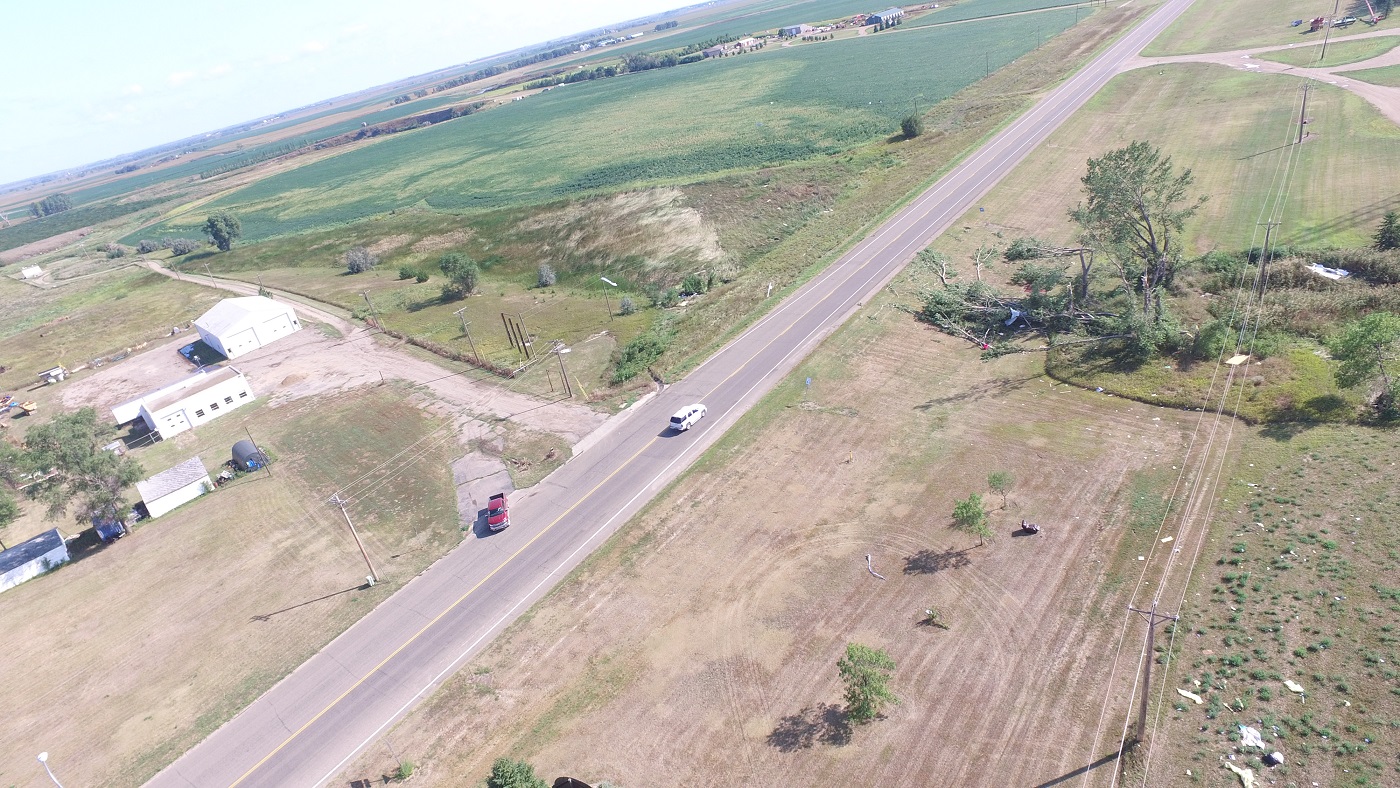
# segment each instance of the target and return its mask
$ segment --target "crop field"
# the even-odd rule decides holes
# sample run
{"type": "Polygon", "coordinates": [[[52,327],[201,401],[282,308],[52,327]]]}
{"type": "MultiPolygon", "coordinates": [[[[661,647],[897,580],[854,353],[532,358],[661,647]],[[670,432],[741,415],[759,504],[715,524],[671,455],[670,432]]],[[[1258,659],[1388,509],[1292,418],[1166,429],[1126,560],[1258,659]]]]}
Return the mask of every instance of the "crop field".
{"type": "MultiPolygon", "coordinates": [[[[950,29],[927,28],[784,49],[774,47],[752,54],[565,87],[492,111],[408,133],[266,179],[211,204],[238,211],[248,241],[336,224],[421,203],[441,210],[461,210],[542,201],[599,190],[699,178],[734,169],[747,169],[829,155],[892,133],[899,118],[913,110],[915,96],[927,107],[1033,49],[1037,32],[1048,36],[1073,23],[1073,16],[1053,14],[1054,21],[1020,16],[950,29]],[[953,54],[970,49],[990,53],[985,63],[953,54]],[[677,151],[675,140],[688,140],[688,146],[677,151]]],[[[176,219],[153,231],[186,235],[192,230],[176,219]]]]}
{"type": "Polygon", "coordinates": [[[1383,67],[1346,72],[1347,77],[1356,79],[1378,85],[1394,87],[1400,87],[1400,65],[1392,65],[1383,67]]]}
{"type": "Polygon", "coordinates": [[[30,742],[41,739],[50,752],[62,753],[64,780],[77,785],[136,786],[212,731],[461,539],[449,466],[457,442],[428,451],[388,484],[357,486],[352,513],[385,582],[371,589],[361,588],[367,570],[337,510],[324,501],[339,485],[380,464],[447,422],[420,409],[410,391],[366,386],[343,394],[308,398],[272,408],[262,401],[134,455],[153,473],[197,454],[212,469],[228,456],[230,446],[250,429],[276,458],[270,474],[253,474],[138,527],[131,535],[107,547],[88,547],[74,563],[6,592],[0,622],[11,634],[0,665],[8,677],[0,696],[8,713],[0,731],[0,782],[36,786],[30,742]],[[55,704],[83,710],[81,714],[52,714],[55,704]]]}
{"type": "MultiPolygon", "coordinates": [[[[1317,16],[1330,15],[1334,5],[1316,0],[1233,0],[1229,2],[1195,3],[1141,54],[1150,57],[1224,51],[1294,43],[1311,43],[1322,40],[1323,30],[1309,34],[1307,20],[1317,16]],[[1298,28],[1290,26],[1293,20],[1305,20],[1298,28]]],[[[1360,0],[1342,0],[1342,13],[1362,18],[1369,18],[1365,3],[1360,0]]],[[[1375,27],[1358,23],[1349,29],[1356,32],[1400,26],[1400,15],[1393,14],[1375,27]]]]}
{"type": "Polygon", "coordinates": [[[1155,751],[1148,774],[1138,773],[1124,783],[1158,786],[1226,786],[1238,783],[1218,762],[1229,753],[1276,784],[1360,787],[1400,785],[1400,541],[1400,499],[1395,486],[1400,439],[1393,431],[1348,427],[1317,427],[1251,434],[1223,492],[1219,514],[1169,651],[1172,666],[1165,673],[1166,698],[1153,716],[1155,751]],[[1259,729],[1267,752],[1282,751],[1286,765],[1271,770],[1259,764],[1259,751],[1239,747],[1239,724],[1259,729]],[[1180,686],[1204,698],[1200,706],[1171,692],[1180,686]],[[1295,695],[1282,682],[1296,681],[1306,692],[1295,695]]]}
{"type": "Polygon", "coordinates": [[[1320,46],[1303,47],[1259,54],[1257,58],[1306,67],[1328,67],[1360,62],[1382,55],[1400,45],[1400,37],[1384,37],[1378,38],[1328,43],[1326,59],[1319,62],[1320,46]]]}
{"type": "MultiPolygon", "coordinates": [[[[905,22],[899,28],[904,29],[930,25],[936,25],[973,19],[1069,6],[1080,4],[1081,0],[963,0],[948,7],[938,9],[933,12],[905,22]]],[[[1087,14],[1085,10],[1078,14],[1087,14]]]]}

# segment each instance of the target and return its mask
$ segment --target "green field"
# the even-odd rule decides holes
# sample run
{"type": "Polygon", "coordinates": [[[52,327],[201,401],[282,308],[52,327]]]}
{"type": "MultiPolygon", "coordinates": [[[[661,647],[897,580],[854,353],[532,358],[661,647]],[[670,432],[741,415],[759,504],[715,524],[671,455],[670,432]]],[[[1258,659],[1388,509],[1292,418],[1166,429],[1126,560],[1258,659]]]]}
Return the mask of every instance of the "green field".
{"type": "Polygon", "coordinates": [[[1336,42],[1328,44],[1326,60],[1318,61],[1321,46],[1310,46],[1266,53],[1255,56],[1261,59],[1297,66],[1314,68],[1336,66],[1366,61],[1390,51],[1400,44],[1400,37],[1382,37],[1378,38],[1336,42]]]}
{"type": "MultiPolygon", "coordinates": [[[[569,86],[492,111],[394,137],[266,179],[210,205],[232,208],[242,219],[247,241],[340,224],[414,205],[452,211],[539,202],[596,191],[699,179],[721,172],[762,167],[832,155],[893,133],[898,119],[913,110],[915,99],[927,107],[1035,48],[1037,31],[1046,37],[1074,23],[1072,14],[1052,17],[1027,16],[947,28],[931,28],[783,49],[771,47],[759,53],[569,86]],[[969,49],[989,54],[988,60],[955,57],[948,54],[969,49]]],[[[203,215],[191,215],[128,237],[189,234],[203,215]]]]}
{"type": "Polygon", "coordinates": [[[1400,87],[1400,65],[1393,65],[1377,68],[1345,72],[1346,78],[1354,78],[1366,82],[1378,85],[1394,87],[1400,87]]]}
{"type": "MultiPolygon", "coordinates": [[[[900,28],[910,28],[922,26],[944,24],[958,21],[1076,5],[1081,0],[963,0],[949,7],[937,9],[933,12],[904,23],[900,28]]],[[[1080,14],[1087,15],[1087,11],[1079,11],[1080,14]]]]}
{"type": "MultiPolygon", "coordinates": [[[[1290,26],[1293,20],[1306,20],[1331,12],[1332,5],[1312,0],[1232,0],[1228,2],[1196,2],[1189,8],[1160,36],[1141,53],[1146,57],[1228,51],[1274,45],[1315,43],[1322,40],[1324,31],[1309,33],[1306,21],[1298,27],[1290,26]]],[[[1360,22],[1349,30],[1357,32],[1393,28],[1400,24],[1400,16],[1393,14],[1373,28],[1360,22]]],[[[1356,16],[1364,16],[1353,7],[1349,12],[1356,16]]],[[[1348,31],[1344,30],[1333,35],[1346,35],[1348,31]]],[[[1347,5],[1361,5],[1350,1],[1347,5]]]]}

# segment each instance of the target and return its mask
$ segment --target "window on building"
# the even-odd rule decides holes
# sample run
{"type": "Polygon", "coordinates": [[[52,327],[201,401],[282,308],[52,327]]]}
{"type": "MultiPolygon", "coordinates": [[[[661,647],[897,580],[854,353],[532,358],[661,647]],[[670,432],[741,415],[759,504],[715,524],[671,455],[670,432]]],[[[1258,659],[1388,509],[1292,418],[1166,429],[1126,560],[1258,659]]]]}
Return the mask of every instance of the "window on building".
{"type": "Polygon", "coordinates": [[[249,395],[247,391],[240,391],[238,395],[240,399],[245,398],[249,395]]]}
{"type": "Polygon", "coordinates": [[[233,398],[232,396],[228,396],[223,400],[227,404],[232,404],[233,402],[233,398]]]}
{"type": "Polygon", "coordinates": [[[216,402],[210,404],[210,410],[218,410],[220,405],[216,402]]]}
{"type": "Polygon", "coordinates": [[[203,417],[205,416],[205,412],[201,409],[197,409],[194,414],[198,417],[203,417]]]}

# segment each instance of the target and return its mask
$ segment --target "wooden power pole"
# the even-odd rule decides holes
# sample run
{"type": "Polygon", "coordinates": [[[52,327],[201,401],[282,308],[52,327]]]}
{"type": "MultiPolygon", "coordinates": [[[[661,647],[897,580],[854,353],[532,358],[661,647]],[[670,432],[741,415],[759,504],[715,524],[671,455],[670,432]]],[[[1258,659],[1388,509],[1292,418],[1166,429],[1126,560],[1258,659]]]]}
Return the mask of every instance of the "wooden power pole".
{"type": "Polygon", "coordinates": [[[1147,713],[1150,700],[1150,685],[1151,667],[1154,660],[1154,637],[1156,625],[1163,621],[1179,621],[1179,616],[1156,613],[1158,602],[1154,599],[1151,610],[1145,610],[1129,607],[1130,611],[1138,613],[1147,617],[1148,625],[1144,658],[1145,662],[1142,674],[1141,698],[1140,705],[1136,739],[1140,742],[1145,740],[1146,730],[1147,713]]]}
{"type": "Polygon", "coordinates": [[[347,509],[348,501],[342,498],[337,494],[332,497],[329,502],[339,507],[354,539],[370,572],[370,576],[371,584],[379,581],[377,573],[349,516],[347,509]]]}

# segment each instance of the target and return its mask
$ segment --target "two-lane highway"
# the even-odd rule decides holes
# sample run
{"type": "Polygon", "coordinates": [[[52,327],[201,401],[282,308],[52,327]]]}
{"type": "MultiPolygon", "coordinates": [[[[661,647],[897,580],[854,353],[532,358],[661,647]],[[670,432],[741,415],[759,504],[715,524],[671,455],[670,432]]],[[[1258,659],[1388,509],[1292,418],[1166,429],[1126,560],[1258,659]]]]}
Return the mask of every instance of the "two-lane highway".
{"type": "Polygon", "coordinates": [[[484,539],[470,539],[412,581],[232,720],[150,781],[157,787],[318,786],[334,778],[348,762],[545,593],[723,433],[739,417],[935,237],[969,208],[1186,8],[1193,0],[1168,0],[1161,7],[859,244],[681,381],[636,410],[604,438],[512,503],[512,528],[484,539]],[[665,430],[670,413],[691,402],[705,402],[709,415],[687,434],[671,435],[665,430]]]}

